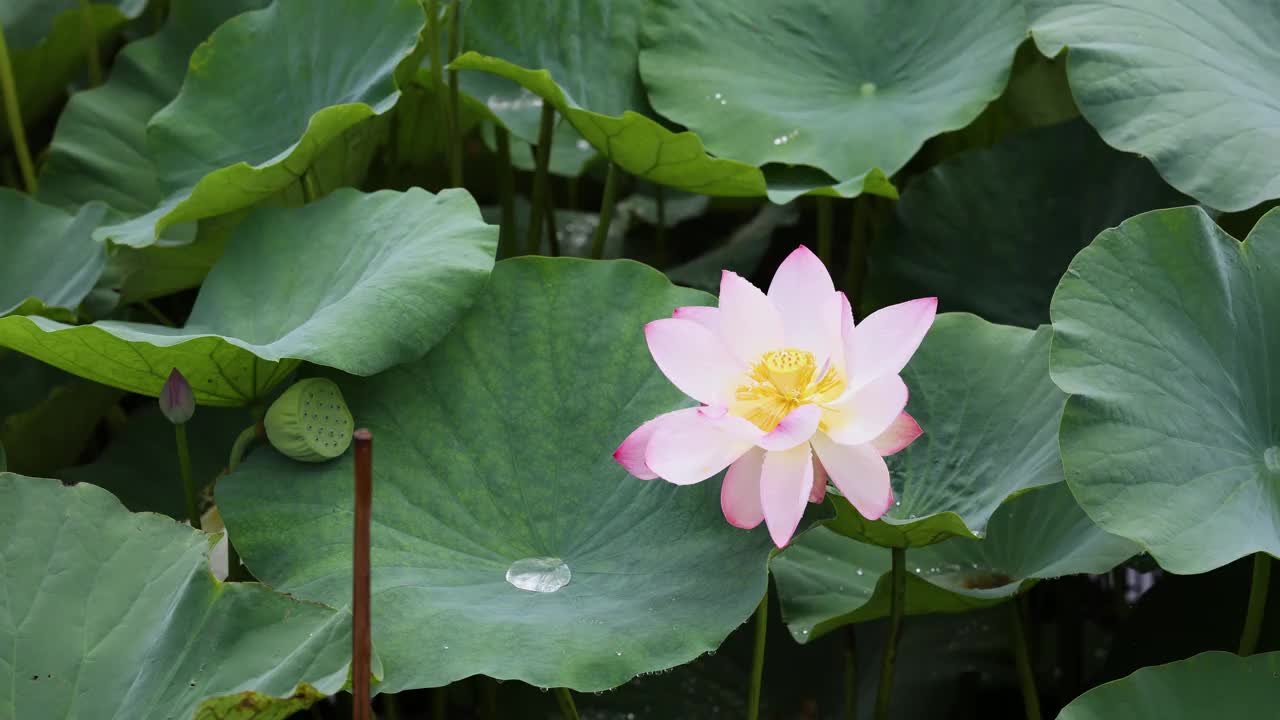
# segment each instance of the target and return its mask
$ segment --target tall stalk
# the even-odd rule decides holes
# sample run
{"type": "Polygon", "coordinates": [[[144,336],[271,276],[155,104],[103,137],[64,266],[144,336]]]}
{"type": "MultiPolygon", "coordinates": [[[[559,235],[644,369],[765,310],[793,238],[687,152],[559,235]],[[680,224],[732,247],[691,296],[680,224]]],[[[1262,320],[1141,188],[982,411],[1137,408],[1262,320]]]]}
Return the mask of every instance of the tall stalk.
{"type": "Polygon", "coordinates": [[[556,687],[554,692],[562,714],[566,720],[581,720],[570,691],[566,688],[562,687],[556,687]]]}
{"type": "Polygon", "coordinates": [[[817,240],[818,256],[826,267],[832,267],[834,225],[834,200],[829,197],[816,197],[817,213],[817,240]]]}
{"type": "Polygon", "coordinates": [[[19,99],[3,27],[0,25],[0,95],[3,95],[4,110],[24,185],[28,193],[34,195],[37,190],[37,182],[34,167],[25,134],[19,99]]]}
{"type": "Polygon", "coordinates": [[[1256,649],[1260,635],[1268,591],[1270,571],[1270,556],[1263,552],[1256,552],[1254,558],[1250,592],[1245,623],[1240,640],[1238,654],[1244,656],[1252,654],[1256,649]]]}
{"type": "Polygon", "coordinates": [[[895,547],[891,549],[892,555],[891,590],[891,602],[890,615],[885,644],[879,686],[877,695],[875,716],[876,720],[889,720],[894,674],[905,606],[906,572],[904,548],[895,547]]]}
{"type": "Polygon", "coordinates": [[[759,714],[767,631],[768,613],[768,598],[769,592],[766,584],[765,592],[755,614],[756,623],[747,712],[747,720],[758,720],[759,714]]]}
{"type": "Polygon", "coordinates": [[[535,157],[536,162],[532,193],[526,250],[527,254],[534,255],[538,254],[541,248],[541,237],[544,219],[543,214],[547,196],[549,192],[549,166],[552,138],[555,120],[555,108],[544,100],[542,107],[539,134],[535,157]]]}
{"type": "MultiPolygon", "coordinates": [[[[451,187],[463,187],[463,144],[459,116],[459,75],[457,69],[449,69],[448,74],[448,102],[447,106],[448,118],[447,128],[449,135],[449,177],[451,187]]],[[[459,53],[462,25],[463,0],[452,0],[448,44],[448,56],[451,62],[459,53]]]]}
{"type": "Polygon", "coordinates": [[[616,163],[609,162],[598,221],[593,235],[591,253],[593,259],[602,259],[616,200],[618,170],[616,163]]]}
{"type": "Polygon", "coordinates": [[[507,257],[518,254],[516,246],[518,239],[514,235],[516,227],[515,222],[515,199],[514,174],[511,162],[509,130],[504,126],[498,123],[494,128],[498,159],[498,187],[501,205],[501,222],[499,240],[499,257],[507,257]]]}
{"type": "Polygon", "coordinates": [[[1015,596],[1008,604],[1011,616],[1012,643],[1015,657],[1015,661],[1027,720],[1041,720],[1041,711],[1031,659],[1029,635],[1027,630],[1028,626],[1020,600],[1020,596],[1015,596]]]}

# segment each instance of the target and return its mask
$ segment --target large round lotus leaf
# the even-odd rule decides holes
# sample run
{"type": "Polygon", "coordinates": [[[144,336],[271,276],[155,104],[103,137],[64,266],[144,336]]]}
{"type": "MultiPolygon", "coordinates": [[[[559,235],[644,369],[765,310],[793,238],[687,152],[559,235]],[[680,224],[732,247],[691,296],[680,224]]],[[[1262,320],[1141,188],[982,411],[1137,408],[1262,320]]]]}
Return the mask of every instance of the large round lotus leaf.
{"type": "MultiPolygon", "coordinates": [[[[374,641],[387,668],[384,691],[440,685],[474,674],[584,690],[604,690],[642,673],[680,665],[714,648],[752,612],[765,590],[770,543],[764,531],[746,532],[726,524],[720,511],[718,480],[685,487],[633,478],[610,457],[616,445],[642,422],[689,402],[655,367],[644,344],[643,324],[680,306],[712,301],[705,293],[673,286],[658,272],[633,262],[538,258],[501,261],[477,307],[425,358],[364,379],[336,376],[358,425],[371,428],[375,439],[372,563],[374,641]]],[[[217,503],[244,559],[258,578],[297,597],[338,603],[350,593],[351,455],[321,466],[292,462],[265,447],[217,484],[217,503]]]]}
{"type": "Polygon", "coordinates": [[[129,514],[111,494],[93,485],[64,486],[58,481],[0,473],[0,580],[5,590],[0,606],[5,622],[0,624],[0,645],[6,649],[0,668],[0,706],[10,708],[12,718],[107,718],[249,717],[245,709],[263,713],[252,717],[285,717],[344,686],[350,655],[350,615],[321,605],[297,601],[253,583],[219,584],[207,570],[209,537],[157,514],[129,514]]]}
{"type": "MultiPolygon", "coordinates": [[[[1002,504],[990,519],[984,540],[959,538],[907,551],[908,585],[905,610],[909,614],[961,611],[1001,602],[1040,580],[1064,575],[1104,573],[1141,551],[1134,543],[1102,531],[1081,510],[1063,482],[1028,491],[1002,504]]],[[[771,562],[785,621],[798,642],[807,642],[844,625],[889,615],[891,551],[845,537],[819,526],[807,532],[771,562]]]]}
{"type": "Polygon", "coordinates": [[[100,203],[88,205],[74,215],[36,201],[29,196],[7,188],[0,188],[0,216],[3,220],[5,239],[0,248],[0,315],[37,313],[73,321],[77,306],[94,287],[105,265],[106,254],[103,246],[92,239],[91,234],[104,215],[106,208],[100,203]]]}
{"type": "Polygon", "coordinates": [[[481,290],[493,265],[497,228],[484,224],[475,203],[464,190],[449,190],[436,195],[414,188],[406,192],[384,191],[368,194],[345,188],[301,209],[259,208],[237,228],[224,255],[209,275],[183,328],[106,320],[79,327],[21,315],[0,319],[0,343],[86,378],[131,391],[157,396],[171,369],[178,368],[192,384],[198,403],[216,405],[240,405],[259,400],[302,360],[365,376],[420,356],[448,331],[481,290]]]}
{"type": "Polygon", "coordinates": [[[1249,718],[1266,716],[1280,704],[1280,683],[1275,682],[1280,673],[1280,651],[1243,657],[1222,651],[1211,651],[1181,661],[1140,669],[1127,677],[1093,688],[1068,704],[1058,716],[1058,720],[1110,720],[1117,717],[1132,720],[1201,720],[1207,718],[1249,718]]]}
{"type": "Polygon", "coordinates": [[[925,433],[905,449],[887,459],[896,501],[878,521],[867,521],[834,492],[838,517],[828,525],[843,534],[883,546],[910,547],[932,544],[953,536],[980,538],[993,511],[1008,498],[1024,490],[1063,480],[1057,444],[1057,429],[1065,397],[1049,378],[1048,355],[1051,332],[1048,326],[1035,330],[992,324],[969,314],[949,313],[940,315],[902,375],[911,393],[907,408],[925,433]]]}
{"type": "MultiPolygon", "coordinates": [[[[85,71],[89,55],[89,30],[105,62],[105,50],[126,21],[140,14],[146,7],[146,0],[111,0],[89,3],[78,0],[0,0],[0,22],[9,52],[18,100],[24,125],[35,122],[55,107],[70,83],[85,71]]],[[[7,116],[0,116],[0,149],[11,145],[11,132],[7,116]]]]}
{"type": "Polygon", "coordinates": [[[147,150],[158,171],[158,184],[166,196],[155,210],[127,222],[102,228],[96,236],[135,247],[153,244],[169,226],[250,207],[294,184],[322,151],[364,120],[390,110],[399,95],[394,76],[396,66],[413,52],[425,18],[416,0],[343,0],[326,4],[322,13],[309,0],[280,0],[265,9],[243,13],[222,24],[193,54],[178,97],[152,117],[147,127],[147,150]]]}
{"type": "Polygon", "coordinates": [[[713,3],[692,0],[659,0],[645,26],[639,67],[655,109],[700,135],[712,153],[756,166],[775,162],[821,169],[843,185],[847,195],[861,192],[861,179],[878,170],[890,175],[900,169],[931,136],[968,125],[1005,87],[1016,49],[1026,32],[1026,16],[1019,0],[991,0],[971,5],[940,0],[909,3],[891,1],[830,3],[811,0],[783,5],[765,0],[713,3]]]}
{"type": "Polygon", "coordinates": [[[1101,231],[1141,212],[1185,203],[1185,198],[1163,182],[1146,160],[1108,148],[1085,122],[1079,121],[1028,131],[990,149],[968,152],[943,163],[914,179],[897,206],[897,219],[890,239],[874,244],[868,290],[878,302],[885,304],[936,294],[944,309],[970,311],[992,321],[1034,327],[1048,321],[1049,299],[1072,257],[1101,231]]]}
{"type": "Polygon", "coordinates": [[[1075,258],[1053,298],[1052,378],[1070,397],[1063,417],[1060,440],[1067,481],[1086,512],[1105,530],[1136,540],[1167,570],[1183,574],[1204,572],[1258,550],[1280,556],[1280,529],[1273,520],[1280,512],[1280,340],[1274,324],[1280,309],[1280,211],[1264,215],[1243,245],[1225,233],[1198,207],[1147,212],[1103,233],[1075,258]]]}
{"type": "Polygon", "coordinates": [[[1042,52],[1052,57],[1068,46],[1068,73],[1072,92],[1083,114],[1111,146],[1149,157],[1165,179],[1178,189],[1217,209],[1240,210],[1280,196],[1280,109],[1273,100],[1280,94],[1280,79],[1274,71],[1278,58],[1273,38],[1280,34],[1280,4],[1247,0],[1111,0],[1105,4],[1088,0],[1029,0],[1032,34],[1042,52]]]}

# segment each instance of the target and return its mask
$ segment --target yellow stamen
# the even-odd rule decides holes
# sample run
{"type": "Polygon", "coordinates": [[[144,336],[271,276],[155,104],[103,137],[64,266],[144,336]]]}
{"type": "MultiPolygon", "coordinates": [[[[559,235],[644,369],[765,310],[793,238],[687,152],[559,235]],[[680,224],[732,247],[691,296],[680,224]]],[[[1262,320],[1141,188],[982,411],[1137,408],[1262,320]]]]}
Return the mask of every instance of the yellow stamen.
{"type": "Polygon", "coordinates": [[[748,382],[736,387],[735,400],[729,411],[748,420],[766,432],[773,430],[793,409],[808,404],[825,405],[840,396],[846,382],[833,366],[820,374],[813,353],[792,348],[767,352],[749,369],[748,382]]]}

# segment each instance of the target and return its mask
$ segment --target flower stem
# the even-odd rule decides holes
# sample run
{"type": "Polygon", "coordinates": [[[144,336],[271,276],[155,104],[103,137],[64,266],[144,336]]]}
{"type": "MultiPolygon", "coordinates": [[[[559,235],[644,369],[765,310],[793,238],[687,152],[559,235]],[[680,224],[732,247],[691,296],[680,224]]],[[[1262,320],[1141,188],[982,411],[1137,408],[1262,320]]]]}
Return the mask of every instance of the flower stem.
{"type": "Polygon", "coordinates": [[[1254,558],[1251,586],[1245,623],[1240,641],[1238,655],[1245,656],[1252,654],[1257,646],[1261,630],[1268,591],[1270,571],[1270,556],[1263,552],[1256,552],[1254,558]]]}
{"type": "Polygon", "coordinates": [[[440,42],[440,17],[438,0],[424,0],[423,6],[427,16],[427,36],[428,52],[430,60],[430,72],[433,90],[437,99],[442,98],[444,86],[440,42]]]}
{"type": "Polygon", "coordinates": [[[34,195],[37,190],[37,182],[35,172],[26,138],[16,86],[3,28],[0,25],[0,95],[3,95],[4,108],[21,174],[28,193],[34,195]]]}
{"type": "Polygon", "coordinates": [[[890,616],[885,643],[881,673],[876,702],[875,720],[888,720],[892,694],[893,678],[904,611],[906,584],[905,549],[898,547],[892,548],[891,600],[890,616]]]}
{"type": "Polygon", "coordinates": [[[1026,620],[1019,596],[1015,596],[1008,604],[1010,611],[1013,649],[1027,720],[1040,720],[1041,716],[1040,704],[1030,657],[1030,647],[1026,620]]]}
{"type": "Polygon", "coordinates": [[[609,162],[598,221],[592,240],[592,258],[598,260],[603,258],[605,244],[615,205],[617,188],[617,164],[609,162]]]}
{"type": "Polygon", "coordinates": [[[200,529],[200,517],[196,492],[192,475],[190,457],[185,423],[174,423],[177,451],[188,519],[193,528],[200,529]]]}
{"type": "Polygon", "coordinates": [[[352,599],[353,626],[352,635],[352,676],[353,720],[370,720],[371,710],[370,680],[371,676],[370,565],[370,536],[372,489],[372,434],[366,429],[359,429],[353,433],[355,502],[353,542],[353,576],[352,599]]]}
{"type": "MultiPolygon", "coordinates": [[[[449,114],[447,126],[450,137],[449,169],[451,186],[460,188],[463,184],[463,146],[459,115],[459,77],[457,69],[449,69],[448,74],[448,101],[447,110],[449,114]]],[[[452,0],[448,44],[448,56],[451,62],[459,53],[461,32],[462,0],[452,0]]]]}
{"type": "Polygon", "coordinates": [[[859,310],[864,287],[867,267],[867,259],[874,223],[873,214],[874,210],[873,199],[864,193],[854,200],[850,253],[846,278],[846,293],[855,314],[860,321],[859,310]]]}
{"type": "Polygon", "coordinates": [[[85,46],[89,75],[91,86],[96,87],[102,84],[103,76],[100,53],[97,38],[92,9],[88,0],[80,0],[81,32],[85,46]]]}
{"type": "Polygon", "coordinates": [[[816,197],[817,211],[817,241],[818,255],[825,266],[831,267],[832,263],[834,224],[834,203],[831,197],[816,197]]]}
{"type": "Polygon", "coordinates": [[[566,688],[562,687],[556,687],[554,692],[561,711],[566,720],[581,720],[570,691],[566,688]]]}
{"type": "Polygon", "coordinates": [[[857,714],[857,657],[856,634],[854,625],[845,626],[844,670],[844,720],[856,720],[857,714]]]}
{"type": "Polygon", "coordinates": [[[545,198],[548,192],[549,178],[549,164],[555,117],[555,108],[544,100],[542,105],[539,134],[536,150],[536,163],[533,184],[526,252],[531,255],[537,255],[541,248],[541,238],[545,198]]]}
{"type": "Polygon", "coordinates": [[[755,613],[756,623],[747,711],[747,720],[757,720],[759,716],[762,679],[765,656],[768,614],[768,586],[755,613]]]}
{"type": "Polygon", "coordinates": [[[495,135],[498,157],[498,186],[502,209],[499,246],[500,246],[499,258],[507,257],[517,254],[514,245],[515,217],[515,204],[514,175],[511,162],[509,132],[505,126],[498,123],[495,127],[495,135]]]}

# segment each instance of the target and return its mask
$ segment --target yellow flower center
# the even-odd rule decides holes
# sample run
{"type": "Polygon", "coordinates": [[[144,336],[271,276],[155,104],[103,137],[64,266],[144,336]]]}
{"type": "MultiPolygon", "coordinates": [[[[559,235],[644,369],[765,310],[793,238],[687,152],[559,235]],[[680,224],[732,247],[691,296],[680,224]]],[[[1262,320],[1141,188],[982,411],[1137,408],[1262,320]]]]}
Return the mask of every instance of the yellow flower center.
{"type": "Polygon", "coordinates": [[[830,367],[818,378],[819,369],[812,353],[792,348],[766,352],[751,368],[747,376],[748,381],[738,386],[730,412],[746,419],[765,432],[772,431],[793,409],[808,404],[823,406],[839,397],[845,386],[845,380],[834,367],[830,367]]]}

